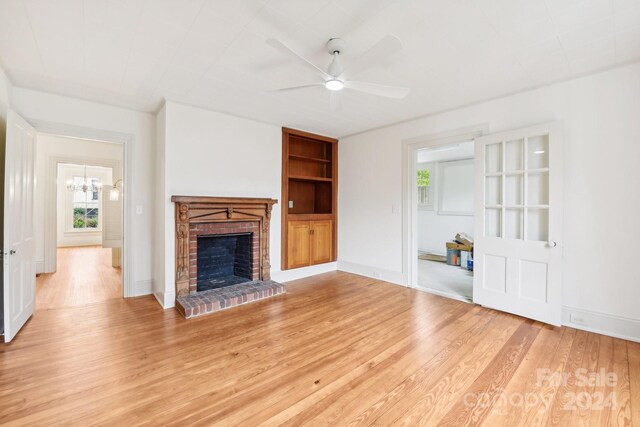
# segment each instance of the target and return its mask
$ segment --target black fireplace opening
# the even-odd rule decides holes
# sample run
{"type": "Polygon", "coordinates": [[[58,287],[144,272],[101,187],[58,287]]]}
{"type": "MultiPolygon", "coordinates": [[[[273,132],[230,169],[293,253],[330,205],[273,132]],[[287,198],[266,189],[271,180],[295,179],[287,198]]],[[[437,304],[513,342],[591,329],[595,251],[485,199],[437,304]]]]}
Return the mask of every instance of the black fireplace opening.
{"type": "Polygon", "coordinates": [[[242,233],[240,234],[233,234],[202,236],[197,236],[197,292],[229,286],[250,281],[252,280],[252,233],[242,233]]]}

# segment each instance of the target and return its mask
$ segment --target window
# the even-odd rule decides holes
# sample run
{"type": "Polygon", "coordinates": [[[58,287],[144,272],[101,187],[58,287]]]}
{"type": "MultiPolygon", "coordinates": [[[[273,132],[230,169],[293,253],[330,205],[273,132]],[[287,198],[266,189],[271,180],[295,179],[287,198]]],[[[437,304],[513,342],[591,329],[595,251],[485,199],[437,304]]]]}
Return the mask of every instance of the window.
{"type": "Polygon", "coordinates": [[[434,210],[434,199],[432,178],[434,174],[432,174],[433,164],[430,163],[419,165],[419,169],[417,172],[418,206],[420,210],[434,210]]]}
{"type": "MultiPolygon", "coordinates": [[[[81,189],[75,190],[72,194],[71,201],[73,213],[72,220],[72,228],[75,230],[98,230],[100,225],[99,216],[100,197],[98,191],[92,191],[90,187],[88,192],[81,189]]],[[[73,176],[73,184],[77,186],[81,185],[85,178],[81,176],[73,176]]],[[[87,177],[87,182],[93,184],[99,184],[99,178],[87,177]]]]}

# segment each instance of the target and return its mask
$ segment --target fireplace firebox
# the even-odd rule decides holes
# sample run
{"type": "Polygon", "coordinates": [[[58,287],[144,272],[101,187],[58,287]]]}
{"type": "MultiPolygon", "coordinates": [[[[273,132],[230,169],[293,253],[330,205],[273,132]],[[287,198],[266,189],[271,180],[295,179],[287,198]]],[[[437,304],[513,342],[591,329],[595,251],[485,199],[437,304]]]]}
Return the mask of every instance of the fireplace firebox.
{"type": "Polygon", "coordinates": [[[253,280],[252,255],[252,233],[206,235],[197,237],[197,292],[220,288],[246,282],[253,280]]]}

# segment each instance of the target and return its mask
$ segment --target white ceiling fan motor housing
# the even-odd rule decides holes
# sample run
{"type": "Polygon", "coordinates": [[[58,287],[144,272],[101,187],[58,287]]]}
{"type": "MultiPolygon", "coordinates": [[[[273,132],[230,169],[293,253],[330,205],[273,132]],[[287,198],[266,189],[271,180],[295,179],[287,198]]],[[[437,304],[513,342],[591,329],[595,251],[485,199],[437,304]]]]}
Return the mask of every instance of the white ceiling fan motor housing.
{"type": "Polygon", "coordinates": [[[326,45],[327,49],[327,52],[332,55],[335,53],[341,54],[344,53],[345,47],[346,47],[346,43],[343,39],[339,38],[333,38],[328,41],[326,45]]]}
{"type": "Polygon", "coordinates": [[[339,59],[340,55],[344,52],[345,46],[346,45],[343,39],[337,38],[331,38],[327,43],[327,51],[332,55],[333,59],[331,63],[328,68],[328,74],[336,78],[342,73],[343,69],[342,65],[339,59]]]}

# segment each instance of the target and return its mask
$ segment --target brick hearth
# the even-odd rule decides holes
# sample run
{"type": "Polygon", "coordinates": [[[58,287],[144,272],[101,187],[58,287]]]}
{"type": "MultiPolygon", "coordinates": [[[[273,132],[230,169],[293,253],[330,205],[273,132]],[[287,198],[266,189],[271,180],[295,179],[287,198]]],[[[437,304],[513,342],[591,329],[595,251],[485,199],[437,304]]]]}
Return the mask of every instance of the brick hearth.
{"type": "Polygon", "coordinates": [[[183,314],[185,318],[189,318],[211,313],[233,307],[239,305],[275,296],[286,292],[285,286],[279,283],[270,280],[268,281],[254,281],[196,293],[191,295],[177,297],[176,308],[183,314]]]}

